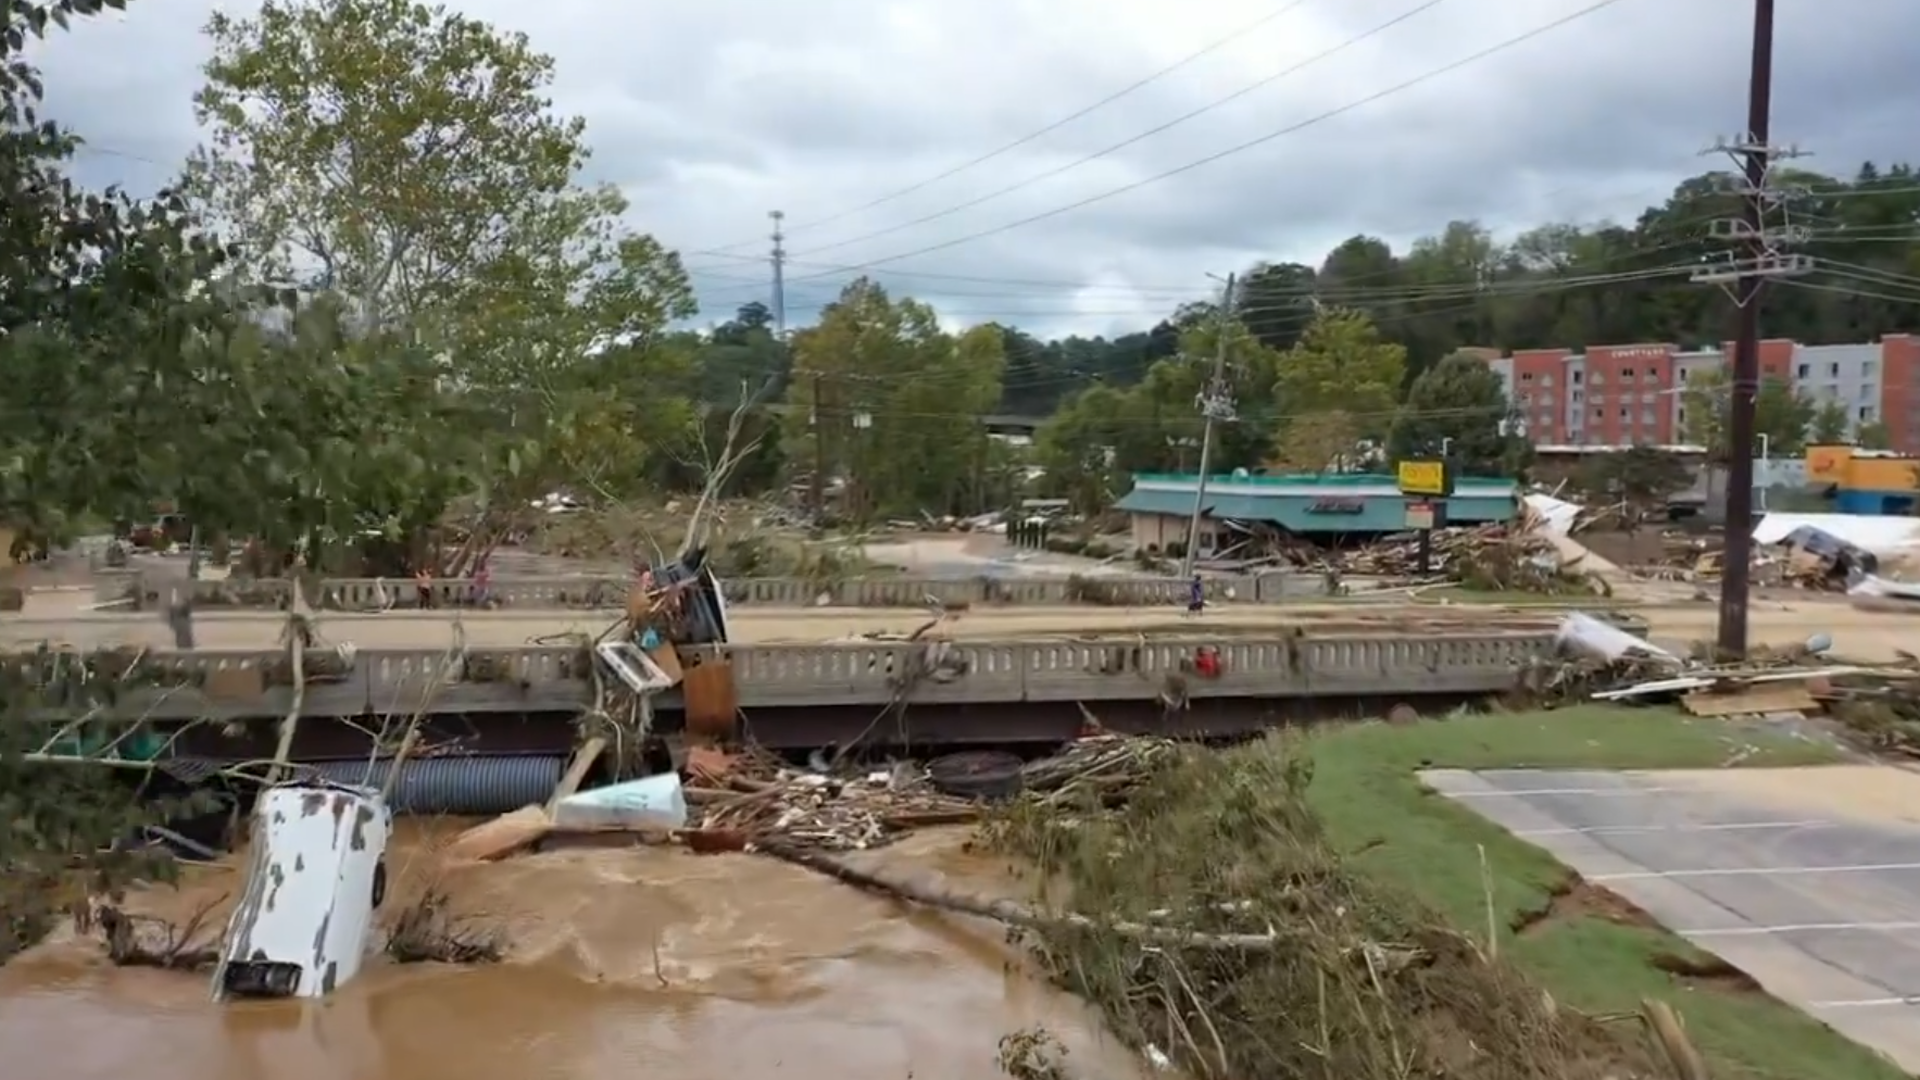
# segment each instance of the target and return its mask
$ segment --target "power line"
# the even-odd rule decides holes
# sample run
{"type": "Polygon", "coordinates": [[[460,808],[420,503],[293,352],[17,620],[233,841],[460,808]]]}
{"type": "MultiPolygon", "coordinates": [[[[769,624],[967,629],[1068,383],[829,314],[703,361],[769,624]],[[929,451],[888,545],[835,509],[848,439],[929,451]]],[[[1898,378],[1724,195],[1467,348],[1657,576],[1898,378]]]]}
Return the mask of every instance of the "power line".
{"type": "MultiPolygon", "coordinates": [[[[1099,291],[1135,295],[1159,294],[1184,299],[1199,299],[1191,285],[1131,284],[1112,282],[958,274],[935,271],[889,268],[883,272],[891,277],[1020,287],[1024,290],[1051,289],[1080,292],[1099,291]]],[[[790,257],[786,264],[823,271],[790,281],[797,284],[822,281],[836,274],[860,275],[868,268],[864,265],[831,263],[790,257]]],[[[760,263],[760,256],[735,254],[713,249],[690,249],[685,255],[717,258],[747,263],[760,263]]],[[[1389,278],[1401,271],[1396,267],[1370,273],[1340,278],[1342,284],[1389,278]]],[[[1714,215],[1702,213],[1665,223],[1667,228],[1679,228],[1711,219],[1714,215]]],[[[1644,255],[1690,243],[1685,239],[1636,250],[1644,255]]],[[[1647,188],[1624,195],[1607,192],[1604,197],[1610,201],[1641,194],[1657,194],[1663,189],[1647,188]]],[[[729,276],[711,269],[694,267],[689,272],[721,278],[729,276]]],[[[1567,185],[1554,189],[1553,194],[1597,186],[1590,183],[1583,185],[1567,185]]],[[[731,279],[751,284],[761,279],[735,276],[731,279]]],[[[1601,264],[1619,261],[1617,256],[1608,256],[1601,264]]],[[[942,295],[970,295],[941,290],[942,295]]],[[[1687,161],[1695,160],[1698,155],[1688,155],[1687,161]]]]}
{"type": "Polygon", "coordinates": [[[1307,119],[1147,178],[1040,213],[943,242],[860,263],[857,268],[864,269],[951,248],[1047,220],[1183,174],[1295,133],[1480,61],[1610,7],[1621,0],[1600,0],[1573,13],[1375,93],[1323,112],[1307,119]]]}
{"type": "MultiPolygon", "coordinates": [[[[892,202],[996,159],[1122,99],[1174,73],[1305,5],[1311,0],[1295,0],[1153,73],[1080,109],[984,154],[933,176],[832,215],[792,227],[791,232],[807,231],[825,226],[892,202]]],[[[719,251],[727,251],[754,242],[750,240],[720,246],[719,251]]]]}
{"type": "Polygon", "coordinates": [[[1152,128],[1073,161],[1027,178],[964,202],[899,224],[812,249],[810,253],[815,254],[847,247],[948,217],[1090,164],[1219,108],[1334,56],[1438,5],[1446,0],[1426,0],[1416,7],[1291,66],[1152,128]]]}

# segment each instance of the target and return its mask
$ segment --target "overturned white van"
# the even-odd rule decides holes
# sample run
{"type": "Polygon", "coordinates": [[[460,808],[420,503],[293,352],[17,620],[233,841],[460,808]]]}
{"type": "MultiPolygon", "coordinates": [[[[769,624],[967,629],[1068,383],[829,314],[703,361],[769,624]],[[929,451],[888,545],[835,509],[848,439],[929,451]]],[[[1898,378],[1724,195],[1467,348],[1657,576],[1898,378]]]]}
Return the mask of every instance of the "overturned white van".
{"type": "Polygon", "coordinates": [[[214,973],[212,990],[215,1001],[238,997],[319,998],[350,981],[358,972],[371,943],[374,910],[382,903],[386,887],[385,857],[393,815],[379,792],[362,787],[304,780],[264,790],[255,807],[246,888],[230,919],[221,960],[214,973]]]}

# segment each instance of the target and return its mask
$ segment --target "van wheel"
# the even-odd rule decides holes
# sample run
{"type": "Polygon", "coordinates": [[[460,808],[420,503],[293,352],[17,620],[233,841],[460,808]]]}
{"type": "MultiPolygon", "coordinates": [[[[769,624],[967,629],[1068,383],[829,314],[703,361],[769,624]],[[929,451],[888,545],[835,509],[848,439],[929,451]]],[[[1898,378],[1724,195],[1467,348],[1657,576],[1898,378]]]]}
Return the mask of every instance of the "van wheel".
{"type": "Polygon", "coordinates": [[[386,895],[387,885],[387,869],[383,859],[376,864],[373,874],[371,893],[371,908],[378,909],[382,904],[386,895]]]}

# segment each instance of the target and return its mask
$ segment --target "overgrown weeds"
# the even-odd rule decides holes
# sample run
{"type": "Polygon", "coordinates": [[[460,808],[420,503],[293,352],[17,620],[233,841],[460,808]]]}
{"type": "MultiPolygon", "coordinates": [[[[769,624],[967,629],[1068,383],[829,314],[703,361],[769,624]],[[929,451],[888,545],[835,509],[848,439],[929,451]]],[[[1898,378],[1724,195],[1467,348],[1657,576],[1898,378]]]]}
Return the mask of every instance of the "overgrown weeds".
{"type": "Polygon", "coordinates": [[[1468,936],[1447,926],[1411,900],[1343,866],[1305,800],[1310,767],[1278,737],[1221,754],[1194,747],[1162,759],[1130,803],[1115,811],[1015,805],[988,828],[988,843],[1032,867],[1051,904],[1088,915],[1090,922],[1049,924],[1029,932],[1040,961],[1054,979],[1102,1008],[1115,1032],[1134,1046],[1158,1048],[1194,1077],[1359,1079],[1428,1075],[1477,1080],[1579,1080],[1660,1072],[1645,1044],[1563,1008],[1468,936]],[[1265,932],[1276,937],[1271,948],[1222,948],[1219,942],[1265,932]],[[1123,928],[1145,924],[1177,931],[1146,937],[1123,928]]]}

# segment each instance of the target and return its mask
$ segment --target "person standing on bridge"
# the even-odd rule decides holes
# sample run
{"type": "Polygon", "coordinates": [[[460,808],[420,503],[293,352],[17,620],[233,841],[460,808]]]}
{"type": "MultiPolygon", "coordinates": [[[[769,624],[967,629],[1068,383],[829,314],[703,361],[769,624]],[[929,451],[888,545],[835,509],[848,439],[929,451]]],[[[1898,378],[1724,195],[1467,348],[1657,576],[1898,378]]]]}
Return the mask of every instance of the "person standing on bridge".
{"type": "Polygon", "coordinates": [[[1203,580],[1200,574],[1195,573],[1189,583],[1187,613],[1191,616],[1197,616],[1202,612],[1205,606],[1205,589],[1203,580]]]}

